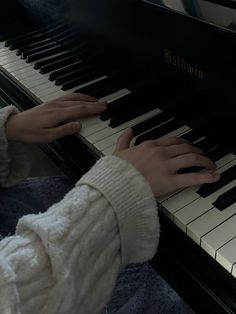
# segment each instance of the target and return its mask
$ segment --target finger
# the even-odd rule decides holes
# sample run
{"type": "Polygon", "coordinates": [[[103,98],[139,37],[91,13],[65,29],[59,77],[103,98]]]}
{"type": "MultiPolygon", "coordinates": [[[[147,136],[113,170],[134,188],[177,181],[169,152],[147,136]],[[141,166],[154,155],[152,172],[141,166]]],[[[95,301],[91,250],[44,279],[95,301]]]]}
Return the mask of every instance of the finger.
{"type": "Polygon", "coordinates": [[[81,129],[81,123],[79,122],[70,122],[52,129],[47,129],[47,136],[46,134],[44,138],[45,138],[47,142],[51,142],[63,137],[78,133],[81,129]]]}
{"type": "Polygon", "coordinates": [[[212,171],[208,172],[203,172],[184,174],[177,174],[172,183],[177,185],[175,186],[179,189],[184,188],[191,186],[200,185],[207,183],[213,183],[219,180],[220,178],[220,174],[215,171],[212,171]]]}
{"type": "Polygon", "coordinates": [[[64,95],[54,100],[57,101],[80,101],[97,102],[98,100],[96,98],[88,95],[77,93],[70,93],[72,94],[64,95]]]}
{"type": "Polygon", "coordinates": [[[199,154],[203,154],[204,152],[200,149],[194,146],[190,145],[186,143],[182,143],[184,144],[171,145],[166,148],[166,151],[167,157],[172,158],[182,155],[187,154],[194,153],[199,154]]]}
{"type": "Polygon", "coordinates": [[[82,102],[80,101],[78,105],[69,106],[71,105],[71,103],[67,101],[67,103],[69,103],[68,107],[63,108],[59,111],[57,113],[58,122],[67,121],[71,121],[89,116],[96,114],[98,114],[105,110],[107,107],[106,103],[92,102],[94,103],[82,102]]]}
{"type": "Polygon", "coordinates": [[[183,143],[183,140],[179,138],[175,137],[162,137],[155,140],[155,142],[156,144],[162,146],[167,146],[174,145],[178,144],[183,143]]]}
{"type": "Polygon", "coordinates": [[[175,157],[169,160],[168,162],[172,170],[173,171],[177,171],[180,169],[192,167],[201,167],[206,169],[213,170],[217,167],[216,166],[213,161],[212,161],[208,158],[199,154],[189,153],[191,154],[187,154],[175,157]]]}
{"type": "Polygon", "coordinates": [[[119,138],[117,142],[117,143],[114,153],[116,153],[122,150],[129,148],[130,144],[131,141],[133,136],[133,132],[131,128],[129,128],[125,130],[119,138]]]}

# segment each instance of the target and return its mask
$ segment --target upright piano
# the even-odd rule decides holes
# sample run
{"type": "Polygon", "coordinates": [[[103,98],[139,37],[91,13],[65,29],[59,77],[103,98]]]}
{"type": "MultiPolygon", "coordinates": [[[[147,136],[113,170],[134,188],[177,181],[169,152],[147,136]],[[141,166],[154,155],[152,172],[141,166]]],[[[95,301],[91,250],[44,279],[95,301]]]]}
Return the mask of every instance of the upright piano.
{"type": "MultiPolygon", "coordinates": [[[[82,121],[83,128],[80,135],[67,137],[40,147],[75,181],[92,166],[99,157],[112,153],[118,138],[125,128],[132,127],[134,132],[133,145],[152,139],[168,135],[184,138],[202,149],[216,164],[222,178],[217,183],[188,188],[158,199],[162,229],[160,245],[157,253],[151,263],[197,313],[236,313],[236,157],[235,153],[236,105],[235,89],[236,77],[236,26],[234,18],[236,2],[228,0],[207,1],[113,0],[82,0],[73,2],[64,15],[60,14],[55,18],[50,10],[39,16],[31,13],[22,2],[14,0],[2,4],[0,24],[0,101],[2,106],[12,103],[22,111],[54,98],[73,92],[86,93],[108,102],[108,108],[103,114],[82,121]]],[[[201,169],[182,169],[181,171],[198,171],[201,169]]]]}

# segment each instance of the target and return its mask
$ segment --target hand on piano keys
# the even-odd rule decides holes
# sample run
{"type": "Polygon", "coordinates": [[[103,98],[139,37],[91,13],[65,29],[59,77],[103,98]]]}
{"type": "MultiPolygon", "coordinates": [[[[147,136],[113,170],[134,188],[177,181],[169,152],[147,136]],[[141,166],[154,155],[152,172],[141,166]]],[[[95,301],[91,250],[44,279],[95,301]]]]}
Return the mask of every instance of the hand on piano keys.
{"type": "Polygon", "coordinates": [[[106,102],[99,102],[96,98],[86,95],[73,93],[68,95],[63,96],[51,101],[49,101],[31,109],[11,115],[7,121],[6,126],[6,135],[9,140],[31,143],[49,143],[62,137],[78,133],[81,129],[80,119],[101,113],[106,107],[106,102]]]}
{"type": "Polygon", "coordinates": [[[185,141],[179,138],[173,137],[165,137],[154,140],[146,141],[136,146],[129,147],[133,136],[132,129],[127,129],[119,138],[114,154],[130,162],[146,179],[149,183],[154,194],[157,197],[191,186],[201,185],[205,183],[212,183],[219,180],[220,176],[216,170],[216,166],[215,163],[205,156],[202,150],[189,144],[185,141]],[[197,167],[204,168],[205,171],[182,173],[178,173],[178,170],[192,167],[197,167]]]}

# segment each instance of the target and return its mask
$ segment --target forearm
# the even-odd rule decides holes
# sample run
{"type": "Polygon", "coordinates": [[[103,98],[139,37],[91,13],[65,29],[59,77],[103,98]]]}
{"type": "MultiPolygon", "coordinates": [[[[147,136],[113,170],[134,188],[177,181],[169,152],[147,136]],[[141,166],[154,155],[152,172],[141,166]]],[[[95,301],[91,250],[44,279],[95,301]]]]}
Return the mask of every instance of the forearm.
{"type": "Polygon", "coordinates": [[[8,106],[0,110],[0,186],[8,186],[13,185],[20,180],[24,179],[29,173],[31,166],[31,150],[29,145],[17,142],[8,142],[5,131],[5,124],[9,116],[18,112],[16,108],[12,106],[8,106]]]}
{"type": "MultiPolygon", "coordinates": [[[[95,313],[102,309],[109,300],[119,270],[128,263],[143,261],[152,258],[157,246],[159,233],[159,227],[155,201],[149,187],[130,165],[116,158],[111,157],[105,161],[100,161],[77,185],[60,203],[56,204],[46,213],[35,216],[31,215],[24,217],[18,225],[18,240],[14,237],[7,239],[0,243],[1,260],[5,262],[4,272],[6,276],[14,279],[5,279],[0,292],[3,296],[5,291],[11,291],[15,296],[14,300],[19,300],[15,305],[19,307],[24,314],[33,312],[48,313],[78,313],[95,313]],[[130,188],[134,191],[128,197],[122,193],[130,188]],[[105,185],[102,180],[106,178],[110,184],[105,185]],[[119,187],[122,180],[123,186],[119,187]],[[24,267],[20,267],[23,261],[24,267]],[[23,241],[21,245],[19,241],[23,241]]],[[[1,313],[5,313],[3,308],[1,313]]]]}

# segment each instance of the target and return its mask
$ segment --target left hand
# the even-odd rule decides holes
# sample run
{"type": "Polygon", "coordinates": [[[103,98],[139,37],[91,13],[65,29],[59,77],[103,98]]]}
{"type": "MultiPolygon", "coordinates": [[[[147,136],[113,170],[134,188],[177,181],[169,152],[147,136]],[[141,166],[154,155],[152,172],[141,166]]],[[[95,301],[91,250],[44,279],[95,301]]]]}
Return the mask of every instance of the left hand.
{"type": "Polygon", "coordinates": [[[79,132],[81,128],[81,124],[78,119],[101,113],[106,107],[106,103],[99,103],[97,99],[90,96],[76,93],[71,93],[73,94],[63,96],[54,100],[44,103],[33,108],[10,116],[6,123],[6,136],[8,140],[25,142],[30,143],[48,143],[65,136],[74,134],[79,132]]]}

